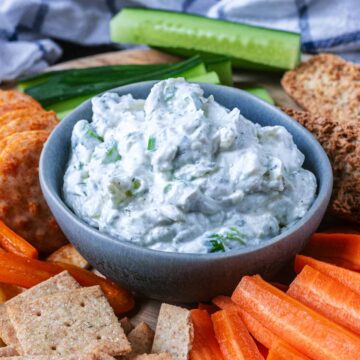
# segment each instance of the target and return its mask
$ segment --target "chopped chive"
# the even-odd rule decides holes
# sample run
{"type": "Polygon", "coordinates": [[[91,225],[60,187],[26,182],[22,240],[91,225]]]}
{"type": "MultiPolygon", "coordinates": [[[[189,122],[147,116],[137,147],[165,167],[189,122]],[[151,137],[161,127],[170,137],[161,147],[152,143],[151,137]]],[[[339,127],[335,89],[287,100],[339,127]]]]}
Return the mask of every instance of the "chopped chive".
{"type": "Polygon", "coordinates": [[[132,188],[135,190],[139,189],[141,185],[141,182],[137,179],[133,178],[135,179],[132,179],[132,188]]]}
{"type": "Polygon", "coordinates": [[[125,193],[126,196],[128,197],[132,197],[133,195],[132,191],[131,190],[127,190],[125,193]]]}
{"type": "Polygon", "coordinates": [[[122,159],[121,155],[119,153],[116,145],[114,144],[113,146],[106,151],[106,155],[105,158],[104,163],[108,163],[117,161],[122,159]]]}
{"type": "Polygon", "coordinates": [[[230,227],[229,230],[231,230],[224,233],[225,234],[220,234],[214,233],[209,236],[210,241],[236,241],[244,245],[246,244],[246,240],[244,234],[243,234],[235,227],[230,227]]]}
{"type": "Polygon", "coordinates": [[[168,193],[171,189],[172,188],[172,184],[168,184],[164,187],[163,191],[164,193],[168,193]]]}
{"type": "Polygon", "coordinates": [[[148,139],[147,150],[152,151],[155,149],[156,141],[156,139],[152,137],[151,137],[148,139]]]}
{"type": "Polygon", "coordinates": [[[211,246],[210,250],[209,251],[210,253],[219,252],[225,252],[225,248],[223,242],[218,240],[210,240],[209,242],[211,246]]]}
{"type": "Polygon", "coordinates": [[[93,130],[92,129],[88,129],[87,131],[87,135],[89,135],[89,136],[98,140],[102,142],[105,140],[100,136],[93,130]]]}

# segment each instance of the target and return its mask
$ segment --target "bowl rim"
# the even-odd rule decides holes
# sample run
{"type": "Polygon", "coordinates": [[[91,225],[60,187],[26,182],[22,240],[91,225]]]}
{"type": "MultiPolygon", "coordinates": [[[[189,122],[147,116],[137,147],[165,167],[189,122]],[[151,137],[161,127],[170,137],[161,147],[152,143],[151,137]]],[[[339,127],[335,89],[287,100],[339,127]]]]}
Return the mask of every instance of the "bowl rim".
{"type": "MultiPolygon", "coordinates": [[[[333,179],[332,168],[327,155],[322,147],[312,134],[305,128],[285,113],[278,108],[240,89],[221,85],[217,85],[195,82],[209,92],[213,88],[219,88],[223,91],[237,93],[246,99],[250,99],[255,105],[263,108],[267,111],[274,112],[288,121],[296,128],[301,138],[307,138],[307,142],[315,151],[325,170],[324,173],[317,174],[321,179],[321,187],[319,187],[319,179],[317,178],[318,185],[316,197],[311,206],[303,217],[289,228],[276,236],[257,245],[231,250],[225,252],[207,253],[191,253],[169,252],[151,249],[125,240],[118,239],[95,228],[88,224],[77,216],[67,205],[60,194],[48,184],[44,169],[48,167],[46,159],[53,140],[70,119],[74,111],[88,107],[91,102],[90,98],[77,107],[60,122],[53,131],[46,142],[41,153],[39,165],[39,177],[42,190],[47,197],[51,198],[52,204],[65,215],[67,219],[73,222],[72,226],[77,226],[104,242],[139,252],[142,256],[150,255],[158,258],[172,260],[176,259],[204,261],[237,258],[235,257],[244,256],[271,247],[275,244],[285,240],[292,234],[301,230],[316,214],[323,207],[328,205],[332,190],[333,179]]],[[[124,91],[128,89],[128,93],[137,88],[152,86],[160,80],[139,82],[114,88],[104,92],[111,92],[124,91]]]]}

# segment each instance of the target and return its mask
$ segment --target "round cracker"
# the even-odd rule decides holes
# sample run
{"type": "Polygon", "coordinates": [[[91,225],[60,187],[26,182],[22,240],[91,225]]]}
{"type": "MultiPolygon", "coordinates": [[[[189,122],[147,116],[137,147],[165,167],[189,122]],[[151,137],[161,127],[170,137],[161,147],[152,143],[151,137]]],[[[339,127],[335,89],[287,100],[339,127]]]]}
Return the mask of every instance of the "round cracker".
{"type": "Polygon", "coordinates": [[[36,112],[25,115],[16,116],[10,121],[4,124],[0,121],[0,140],[18,132],[37,130],[46,130],[51,132],[58,122],[57,118],[54,112],[36,111],[36,112]]]}
{"type": "Polygon", "coordinates": [[[0,115],[13,110],[20,109],[24,109],[35,108],[42,109],[41,105],[37,101],[31,97],[27,95],[16,90],[0,90],[0,115]]]}
{"type": "Polygon", "coordinates": [[[67,242],[50,211],[41,192],[38,174],[38,166],[40,154],[43,146],[49,134],[48,131],[40,130],[38,131],[27,131],[14,134],[6,138],[6,144],[0,154],[0,218],[12,229],[31,243],[39,250],[43,252],[52,252],[67,242]]]}
{"type": "Polygon", "coordinates": [[[30,117],[35,116],[40,113],[41,114],[42,114],[46,111],[41,108],[31,107],[27,107],[29,108],[23,108],[11,110],[6,112],[2,114],[0,114],[0,126],[6,125],[12,121],[16,119],[20,119],[25,121],[30,117]]]}

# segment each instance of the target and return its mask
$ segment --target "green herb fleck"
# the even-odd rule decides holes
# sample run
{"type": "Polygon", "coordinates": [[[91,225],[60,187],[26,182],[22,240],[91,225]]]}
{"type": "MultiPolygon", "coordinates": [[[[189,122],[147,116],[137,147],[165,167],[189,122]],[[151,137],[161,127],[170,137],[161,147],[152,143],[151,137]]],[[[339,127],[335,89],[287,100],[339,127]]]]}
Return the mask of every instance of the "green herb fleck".
{"type": "Polygon", "coordinates": [[[122,159],[122,158],[118,151],[116,144],[115,144],[110,148],[106,151],[106,153],[105,158],[103,162],[107,164],[108,163],[114,162],[122,159]]]}
{"type": "Polygon", "coordinates": [[[103,142],[105,140],[102,137],[97,134],[94,130],[90,129],[87,130],[87,135],[98,140],[99,141],[103,142]]]}
{"type": "Polygon", "coordinates": [[[246,244],[245,236],[235,227],[230,227],[229,231],[228,231],[223,234],[212,233],[209,237],[210,240],[225,241],[236,241],[244,245],[246,244]]]}
{"type": "Polygon", "coordinates": [[[152,151],[155,149],[156,141],[156,139],[152,137],[151,137],[148,139],[147,150],[152,151]]]}
{"type": "Polygon", "coordinates": [[[223,242],[221,240],[217,240],[213,239],[215,240],[210,240],[209,242],[211,246],[210,250],[209,251],[210,253],[219,252],[225,252],[225,248],[223,242]]]}
{"type": "Polygon", "coordinates": [[[132,191],[131,190],[127,190],[125,193],[126,196],[128,197],[132,197],[133,195],[132,191]]]}
{"type": "Polygon", "coordinates": [[[135,190],[139,189],[141,185],[141,183],[138,179],[134,178],[133,180],[132,178],[132,188],[135,190]]]}
{"type": "Polygon", "coordinates": [[[164,193],[168,193],[171,189],[172,188],[172,184],[168,184],[164,187],[163,191],[164,193]]]}

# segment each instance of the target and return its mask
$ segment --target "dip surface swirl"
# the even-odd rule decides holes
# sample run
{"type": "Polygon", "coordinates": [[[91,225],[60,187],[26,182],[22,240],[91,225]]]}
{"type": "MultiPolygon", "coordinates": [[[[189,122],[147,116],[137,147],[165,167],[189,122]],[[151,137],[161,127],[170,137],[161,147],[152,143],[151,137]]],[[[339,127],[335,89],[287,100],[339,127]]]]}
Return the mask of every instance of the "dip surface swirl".
{"type": "Polygon", "coordinates": [[[93,115],[92,121],[80,120],[74,127],[71,140],[71,155],[64,178],[63,190],[65,201],[78,217],[94,227],[121,240],[132,242],[144,247],[162,251],[193,253],[203,253],[223,251],[256,245],[279,234],[304,216],[314,200],[317,186],[315,176],[310,172],[302,168],[304,156],[298,149],[288,131],[282,126],[261,126],[253,123],[242,116],[237,108],[229,110],[216,102],[212,96],[205,98],[200,85],[188,83],[182,79],[169,79],[155,84],[146,100],[135,99],[130,95],[120,96],[115,93],[109,92],[92,99],[93,115]]]}

